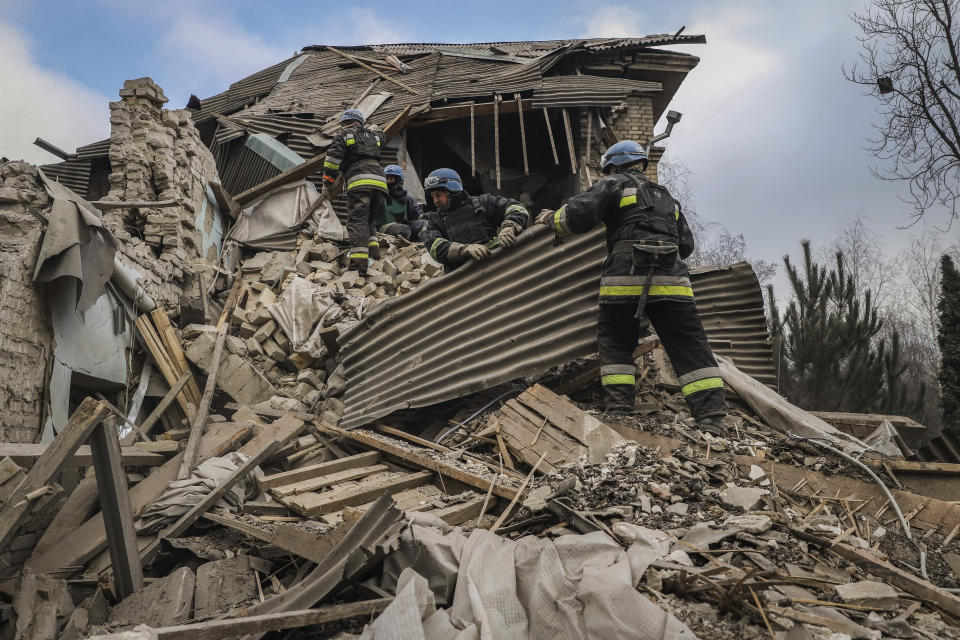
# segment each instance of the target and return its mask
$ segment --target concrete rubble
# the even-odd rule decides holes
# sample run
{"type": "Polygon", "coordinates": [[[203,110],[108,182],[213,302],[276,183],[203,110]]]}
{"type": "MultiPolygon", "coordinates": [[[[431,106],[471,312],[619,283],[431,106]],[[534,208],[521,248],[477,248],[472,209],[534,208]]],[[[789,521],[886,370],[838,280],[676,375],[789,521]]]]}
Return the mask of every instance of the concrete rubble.
{"type": "MultiPolygon", "coordinates": [[[[788,435],[794,424],[856,450],[859,440],[795,407],[730,363],[739,383],[728,391],[727,438],[697,431],[655,335],[636,350],[638,414],[614,417],[600,412],[597,358],[567,358],[506,382],[485,384],[426,407],[404,403],[353,430],[340,425],[348,404],[343,335],[386,320],[384,335],[407,327],[400,303],[439,289],[444,272],[422,244],[382,234],[366,275],[346,268],[346,245],[332,206],[305,182],[309,210],[324,209],[323,225],[308,214],[264,244],[232,242],[227,228],[244,210],[223,185],[199,109],[166,110],[163,90],[147,77],[126,82],[111,110],[111,134],[98,192],[67,193],[77,209],[63,208],[65,183],[45,184],[38,168],[22,162],[0,162],[0,495],[0,638],[424,638],[641,638],[653,640],[960,638],[960,504],[960,465],[927,466],[860,448],[856,460],[826,450],[815,440],[788,435]],[[89,208],[107,231],[117,265],[82,322],[68,327],[48,302],[66,279],[75,288],[58,302],[73,314],[87,279],[72,272],[40,284],[33,279],[38,250],[56,216],[89,208]],[[107,375],[101,362],[73,362],[67,347],[103,345],[123,355],[107,375]],[[879,475],[883,488],[859,464],[879,475]]],[[[631,93],[621,107],[603,112],[614,126],[653,131],[653,102],[631,93]]],[[[264,202],[293,181],[276,172],[249,187],[242,206],[264,202]]],[[[89,251],[88,229],[77,223],[73,246],[89,251]]],[[[412,357],[402,346],[382,359],[412,357]]]]}

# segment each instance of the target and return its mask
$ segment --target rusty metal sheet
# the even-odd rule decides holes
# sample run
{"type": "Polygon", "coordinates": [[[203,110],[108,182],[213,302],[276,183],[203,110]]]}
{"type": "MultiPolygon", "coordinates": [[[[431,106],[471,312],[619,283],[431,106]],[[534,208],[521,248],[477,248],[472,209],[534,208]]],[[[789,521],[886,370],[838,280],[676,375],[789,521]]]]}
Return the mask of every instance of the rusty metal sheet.
{"type": "MultiPolygon", "coordinates": [[[[553,234],[541,225],[524,232],[524,243],[501,251],[484,263],[471,263],[446,276],[431,280],[415,291],[382,304],[365,319],[344,333],[340,340],[347,384],[342,426],[351,429],[403,408],[421,407],[473,393],[515,378],[541,373],[551,367],[596,353],[596,324],[600,266],[606,254],[602,230],[574,237],[555,247],[553,234]]],[[[773,378],[773,368],[766,334],[761,291],[754,272],[746,262],[727,267],[697,270],[693,277],[695,294],[715,351],[731,357],[747,373],[767,382],[773,378]]]]}

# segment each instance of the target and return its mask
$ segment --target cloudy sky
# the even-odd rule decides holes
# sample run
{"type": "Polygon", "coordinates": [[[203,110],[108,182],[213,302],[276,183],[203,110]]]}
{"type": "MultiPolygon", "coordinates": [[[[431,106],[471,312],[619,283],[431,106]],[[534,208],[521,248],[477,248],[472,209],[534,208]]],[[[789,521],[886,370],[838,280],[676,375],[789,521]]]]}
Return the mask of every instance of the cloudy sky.
{"type": "MultiPolygon", "coordinates": [[[[671,107],[685,114],[668,143],[672,154],[690,169],[699,214],[745,236],[751,256],[778,262],[786,252],[797,254],[801,237],[820,245],[830,242],[841,222],[861,212],[893,253],[906,245],[909,232],[897,228],[910,223],[909,207],[898,200],[904,186],[879,182],[870,175],[871,156],[863,149],[875,118],[874,102],[843,79],[841,66],[855,59],[858,45],[850,14],[864,7],[864,0],[812,0],[802,3],[681,1],[583,2],[556,0],[550,3],[492,0],[474,3],[438,3],[434,1],[268,2],[261,0],[167,0],[160,2],[133,0],[0,0],[0,155],[42,163],[56,160],[30,143],[39,135],[68,150],[109,135],[107,102],[115,99],[124,79],[150,75],[166,90],[172,108],[182,108],[191,92],[202,98],[224,90],[230,83],[285,58],[305,45],[417,41],[493,41],[642,35],[677,31],[706,34],[708,44],[682,48],[702,59],[681,88],[671,107]]],[[[926,226],[945,226],[944,215],[931,214],[926,226]]],[[[949,232],[956,242],[960,224],[949,232]]]]}

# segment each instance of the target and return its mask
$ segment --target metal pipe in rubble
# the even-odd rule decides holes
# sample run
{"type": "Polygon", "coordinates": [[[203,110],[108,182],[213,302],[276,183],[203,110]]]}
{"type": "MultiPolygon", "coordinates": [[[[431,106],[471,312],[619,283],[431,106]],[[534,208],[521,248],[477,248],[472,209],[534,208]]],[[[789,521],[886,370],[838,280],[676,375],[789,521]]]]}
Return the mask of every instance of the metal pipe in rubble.
{"type": "Polygon", "coordinates": [[[920,556],[920,572],[924,580],[929,580],[926,567],[926,549],[924,544],[913,539],[909,523],[905,519],[899,506],[892,494],[885,484],[868,466],[844,452],[816,438],[803,437],[792,433],[787,433],[791,438],[813,443],[822,448],[842,457],[865,471],[882,489],[893,508],[900,522],[905,535],[917,548],[920,556]]]}
{"type": "Polygon", "coordinates": [[[148,312],[156,309],[156,303],[139,283],[140,274],[120,262],[119,258],[115,254],[114,259],[114,268],[111,280],[130,300],[134,302],[135,308],[148,312]]]}
{"type": "Polygon", "coordinates": [[[664,132],[650,139],[645,146],[645,153],[649,158],[653,145],[658,142],[669,137],[671,134],[673,126],[680,121],[682,114],[675,111],[669,111],[666,116],[667,120],[667,126],[664,132]]]}

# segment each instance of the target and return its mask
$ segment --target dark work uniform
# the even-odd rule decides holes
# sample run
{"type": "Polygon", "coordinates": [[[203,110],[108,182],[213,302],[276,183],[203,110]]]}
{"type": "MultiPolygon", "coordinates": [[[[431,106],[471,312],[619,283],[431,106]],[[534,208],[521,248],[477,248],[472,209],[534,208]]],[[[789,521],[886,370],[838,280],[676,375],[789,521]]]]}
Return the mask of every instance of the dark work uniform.
{"type": "Polygon", "coordinates": [[[694,246],[692,234],[676,202],[666,189],[648,180],[639,169],[629,169],[598,181],[588,190],[573,197],[549,219],[548,223],[560,236],[590,231],[599,221],[605,224],[608,255],[602,266],[598,326],[598,349],[601,362],[601,379],[606,407],[633,407],[635,403],[635,365],[632,355],[638,343],[639,322],[634,315],[644,295],[644,286],[650,276],[650,287],[645,300],[645,311],[665,348],[682,387],[683,394],[695,419],[725,413],[722,379],[696,308],[687,267],[683,260],[692,253],[694,246]]]}
{"type": "Polygon", "coordinates": [[[529,225],[529,214],[525,206],[518,201],[501,196],[486,194],[478,196],[469,196],[465,191],[451,194],[450,208],[444,212],[434,212],[427,215],[428,225],[420,236],[433,258],[450,269],[460,265],[464,260],[455,261],[447,257],[450,242],[465,244],[480,244],[492,249],[499,245],[496,238],[501,224],[506,220],[516,222],[523,229],[529,225]]]}
{"type": "Polygon", "coordinates": [[[426,226],[426,222],[423,218],[424,213],[421,206],[409,195],[400,182],[388,187],[389,190],[384,202],[384,207],[376,220],[376,229],[382,233],[418,240],[422,229],[426,226]]]}
{"type": "Polygon", "coordinates": [[[368,259],[369,247],[377,244],[374,218],[381,213],[387,188],[383,170],[380,165],[381,132],[361,127],[343,128],[334,138],[326,153],[324,165],[324,181],[332,184],[342,171],[347,195],[348,218],[347,229],[351,247],[349,255],[350,259],[368,259]]]}

